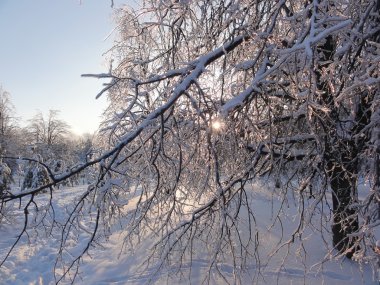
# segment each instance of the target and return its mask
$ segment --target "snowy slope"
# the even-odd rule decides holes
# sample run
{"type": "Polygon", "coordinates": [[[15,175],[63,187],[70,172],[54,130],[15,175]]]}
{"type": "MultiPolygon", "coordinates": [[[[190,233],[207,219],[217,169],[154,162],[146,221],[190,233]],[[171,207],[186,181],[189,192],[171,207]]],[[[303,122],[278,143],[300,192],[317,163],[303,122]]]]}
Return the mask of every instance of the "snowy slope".
{"type": "MultiPolygon", "coordinates": [[[[297,225],[294,215],[297,211],[290,197],[287,205],[282,205],[279,199],[275,198],[261,185],[253,185],[252,190],[252,206],[257,222],[256,226],[259,230],[259,249],[260,263],[253,260],[242,280],[242,284],[343,284],[347,285],[366,284],[379,284],[373,280],[372,271],[369,266],[360,267],[357,263],[349,260],[335,259],[322,262],[327,256],[326,242],[330,240],[323,240],[319,232],[311,230],[302,235],[302,245],[297,237],[294,242],[279,248],[279,245],[285,242],[297,225]],[[281,210],[281,205],[286,207],[287,215],[283,214],[281,223],[276,223],[271,228],[273,213],[281,210]]],[[[156,284],[200,284],[205,280],[205,276],[209,276],[210,284],[227,284],[216,271],[207,275],[209,263],[206,255],[197,255],[191,263],[188,259],[182,261],[182,270],[178,272],[178,266],[165,267],[162,272],[156,274],[154,265],[146,271],[142,265],[144,258],[148,255],[150,246],[154,240],[148,238],[143,241],[140,247],[133,252],[121,251],[124,233],[120,228],[101,246],[96,246],[90,249],[79,269],[79,276],[74,284],[145,284],[151,281],[156,284]]],[[[58,252],[60,235],[54,231],[46,237],[46,230],[32,232],[29,241],[24,237],[6,262],[0,269],[0,284],[55,284],[53,271],[57,252],[58,252]]],[[[22,227],[22,212],[15,206],[12,212],[12,218],[0,225],[0,253],[2,258],[22,227]]],[[[86,186],[56,190],[54,199],[52,203],[55,210],[56,219],[63,221],[70,206],[81,193],[86,190],[86,186]]],[[[230,263],[219,264],[219,268],[233,285],[233,268],[230,263]]],[[[38,201],[48,206],[49,200],[49,194],[37,196],[38,201]]],[[[62,284],[71,283],[68,279],[62,284]]],[[[79,242],[80,246],[84,244],[84,240],[79,242]]]]}

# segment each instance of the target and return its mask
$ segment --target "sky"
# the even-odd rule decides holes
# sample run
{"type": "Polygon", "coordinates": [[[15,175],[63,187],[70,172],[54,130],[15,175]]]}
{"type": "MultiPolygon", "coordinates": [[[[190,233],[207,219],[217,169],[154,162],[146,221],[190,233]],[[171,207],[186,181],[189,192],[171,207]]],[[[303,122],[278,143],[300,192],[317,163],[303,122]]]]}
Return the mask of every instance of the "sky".
{"type": "MultiPolygon", "coordinates": [[[[106,96],[95,99],[96,95],[102,88],[102,81],[92,78],[83,78],[80,74],[89,73],[101,73],[109,71],[107,59],[103,55],[112,45],[112,36],[107,39],[113,29],[111,0],[0,0],[0,86],[10,93],[11,100],[16,110],[16,115],[22,119],[20,124],[24,125],[36,114],[40,111],[46,116],[49,110],[60,110],[60,118],[68,123],[75,134],[92,133],[98,128],[102,112],[107,106],[106,96]]],[[[119,6],[127,1],[114,1],[119,6]]]]}

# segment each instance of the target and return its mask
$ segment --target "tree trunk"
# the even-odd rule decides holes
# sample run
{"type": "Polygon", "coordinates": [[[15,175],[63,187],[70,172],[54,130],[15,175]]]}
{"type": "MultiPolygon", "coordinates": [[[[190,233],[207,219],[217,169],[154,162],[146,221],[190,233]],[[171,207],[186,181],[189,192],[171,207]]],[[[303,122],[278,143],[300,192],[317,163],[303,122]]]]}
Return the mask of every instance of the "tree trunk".
{"type": "MultiPolygon", "coordinates": [[[[357,176],[352,166],[352,161],[346,156],[345,158],[345,153],[341,154],[341,161],[337,163],[333,158],[328,162],[329,166],[328,173],[330,180],[330,185],[332,190],[333,212],[333,223],[332,227],[333,245],[339,252],[346,252],[346,257],[351,258],[355,250],[355,243],[358,238],[350,237],[350,235],[358,232],[359,224],[356,210],[352,206],[353,202],[355,202],[357,193],[356,186],[357,188],[357,176]]],[[[339,155],[336,152],[335,155],[339,155]]]]}
{"type": "MultiPolygon", "coordinates": [[[[370,138],[363,130],[370,124],[372,112],[371,107],[375,95],[367,90],[360,92],[355,112],[354,126],[349,132],[348,138],[341,137],[335,132],[335,136],[332,143],[327,143],[327,172],[330,179],[330,184],[333,194],[333,208],[334,222],[332,228],[334,247],[341,252],[345,252],[347,257],[351,258],[353,254],[357,249],[355,243],[359,238],[351,236],[359,230],[359,224],[357,212],[352,206],[357,200],[357,182],[359,170],[359,161],[358,156],[363,153],[368,145],[370,138]]],[[[340,123],[339,116],[339,109],[333,103],[331,93],[326,83],[320,81],[319,86],[324,93],[323,100],[328,103],[333,115],[333,123],[335,119],[335,130],[340,123]]],[[[324,56],[328,59],[332,59],[333,51],[333,40],[330,36],[322,47],[324,56]]],[[[379,43],[380,39],[380,32],[376,32],[370,40],[379,43]]],[[[380,8],[380,0],[378,0],[374,10],[375,13],[379,14],[380,8]]],[[[351,66],[348,70],[354,69],[356,58],[353,58],[351,66]]],[[[373,26],[377,27],[379,23],[377,17],[374,22],[373,26]]],[[[357,57],[361,51],[364,44],[358,50],[357,57]]],[[[342,131],[347,133],[347,129],[342,131]]]]}
{"type": "MultiPolygon", "coordinates": [[[[325,150],[324,151],[325,170],[330,181],[330,186],[332,191],[333,213],[332,237],[333,241],[333,246],[341,253],[345,252],[347,257],[351,258],[355,250],[354,245],[357,239],[350,236],[357,232],[359,227],[358,216],[356,210],[351,207],[356,198],[357,192],[357,178],[358,170],[356,165],[357,161],[358,148],[350,133],[350,130],[345,128],[344,124],[340,119],[340,107],[335,105],[333,95],[329,87],[329,84],[322,79],[322,67],[319,65],[316,71],[317,81],[317,86],[321,93],[320,99],[322,104],[329,107],[330,111],[329,114],[321,124],[324,131],[325,150]]],[[[323,57],[320,61],[332,61],[335,50],[335,44],[332,36],[328,36],[325,43],[317,48],[323,57]]]]}

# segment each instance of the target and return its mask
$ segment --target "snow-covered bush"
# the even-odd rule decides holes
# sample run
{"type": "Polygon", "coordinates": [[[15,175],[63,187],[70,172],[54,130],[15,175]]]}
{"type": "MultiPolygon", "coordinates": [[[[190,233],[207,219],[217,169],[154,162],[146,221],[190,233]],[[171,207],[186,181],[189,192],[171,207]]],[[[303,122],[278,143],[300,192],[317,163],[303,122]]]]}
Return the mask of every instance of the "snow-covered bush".
{"type": "Polygon", "coordinates": [[[36,189],[44,185],[47,185],[50,181],[49,174],[46,168],[46,165],[42,164],[42,157],[39,155],[34,155],[35,158],[28,161],[24,171],[25,175],[23,181],[21,189],[23,190],[32,189],[36,189]]]}
{"type": "Polygon", "coordinates": [[[49,182],[49,178],[47,170],[43,167],[38,166],[34,166],[30,168],[29,168],[26,173],[23,182],[22,186],[22,190],[31,189],[35,189],[41,186],[45,185],[49,182]]]}

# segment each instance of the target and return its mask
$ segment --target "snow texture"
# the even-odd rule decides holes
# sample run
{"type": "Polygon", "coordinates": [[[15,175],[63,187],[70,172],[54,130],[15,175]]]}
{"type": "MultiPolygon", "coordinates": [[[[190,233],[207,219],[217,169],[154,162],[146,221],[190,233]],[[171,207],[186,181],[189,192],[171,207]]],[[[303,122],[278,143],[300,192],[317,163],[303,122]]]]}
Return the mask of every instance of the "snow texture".
{"type": "MultiPolygon", "coordinates": [[[[269,227],[273,212],[280,208],[281,200],[273,198],[272,194],[267,189],[272,186],[257,183],[252,186],[251,208],[255,210],[258,228],[260,232],[259,241],[260,263],[251,263],[248,267],[248,271],[243,280],[244,284],[334,284],[339,285],[378,284],[373,278],[372,270],[367,266],[360,267],[357,263],[349,260],[331,260],[320,263],[326,258],[325,245],[319,234],[311,230],[303,236],[304,248],[296,240],[288,247],[282,247],[273,255],[273,249],[277,247],[281,237],[290,233],[297,226],[291,215],[297,212],[294,201],[289,200],[288,209],[289,215],[283,217],[283,227],[269,227]],[[259,269],[261,274],[257,275],[259,269]]],[[[143,270],[142,263],[154,241],[153,237],[145,239],[139,248],[132,252],[122,252],[124,231],[118,230],[111,235],[104,247],[92,247],[79,269],[79,275],[74,284],[131,284],[140,285],[150,282],[154,284],[191,284],[201,284],[208,272],[210,257],[199,255],[191,261],[185,259],[181,266],[183,275],[176,272],[180,267],[172,266],[157,274],[153,266],[148,270],[143,270]]],[[[40,231],[39,235],[31,235],[29,242],[24,239],[11,256],[0,269],[0,283],[20,285],[27,284],[55,284],[53,271],[55,260],[59,245],[60,233],[54,233],[50,236],[44,236],[40,231]]],[[[1,238],[0,243],[0,253],[2,258],[22,226],[19,221],[23,219],[23,213],[15,206],[12,210],[11,220],[0,225],[1,238]]],[[[61,189],[56,195],[53,204],[57,221],[63,221],[65,217],[67,208],[81,195],[88,190],[86,186],[61,189]]],[[[233,278],[233,264],[218,264],[219,270],[228,278],[233,278]]],[[[210,284],[226,284],[215,271],[210,273],[210,284]]],[[[45,194],[37,197],[41,204],[48,204],[49,195],[45,194]]],[[[75,248],[79,249],[85,246],[86,242],[83,238],[75,248]]],[[[75,255],[75,250],[70,253],[75,255]]]]}

